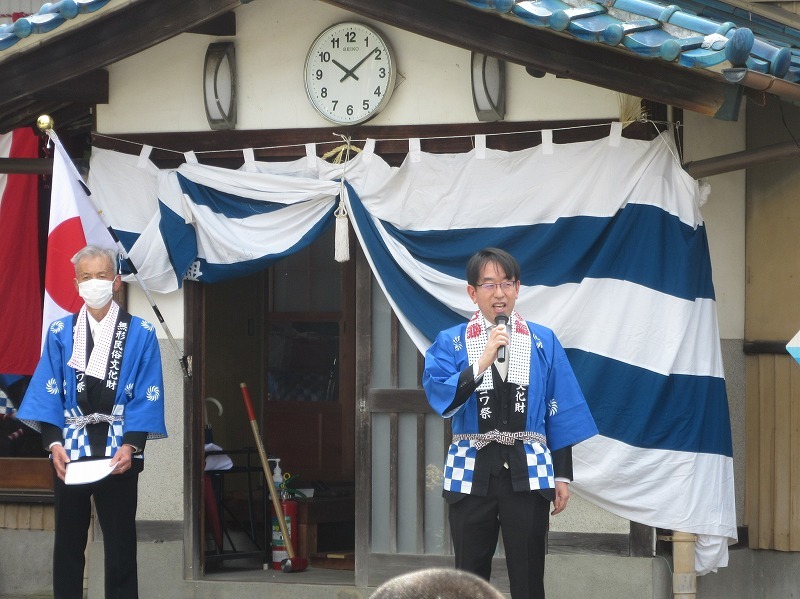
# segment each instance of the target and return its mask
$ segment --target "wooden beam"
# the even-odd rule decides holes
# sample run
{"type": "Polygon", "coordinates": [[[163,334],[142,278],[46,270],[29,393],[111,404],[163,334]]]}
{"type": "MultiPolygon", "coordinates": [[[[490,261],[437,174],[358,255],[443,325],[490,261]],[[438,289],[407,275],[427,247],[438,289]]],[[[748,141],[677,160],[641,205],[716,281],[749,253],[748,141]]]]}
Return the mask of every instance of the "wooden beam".
{"type": "Polygon", "coordinates": [[[591,533],[569,532],[549,532],[547,536],[547,553],[551,555],[606,555],[627,557],[630,555],[629,546],[630,542],[628,534],[620,533],[591,533]]]}
{"type": "Polygon", "coordinates": [[[28,127],[35,127],[37,118],[43,114],[49,114],[57,125],[60,131],[64,131],[65,125],[76,120],[88,121],[87,132],[91,129],[91,110],[92,104],[76,104],[54,100],[49,102],[45,101],[32,101],[20,104],[14,111],[8,112],[0,118],[0,132],[5,133],[17,128],[28,127]]]}
{"type": "Polygon", "coordinates": [[[28,126],[35,126],[36,119],[40,115],[43,108],[49,108],[48,113],[59,109],[63,107],[62,103],[45,104],[28,99],[17,102],[13,109],[6,109],[0,108],[0,133],[6,133],[18,128],[22,128],[28,126]]]}
{"type": "Polygon", "coordinates": [[[190,2],[183,0],[139,0],[87,21],[87,26],[73,28],[43,41],[40,45],[8,57],[2,63],[4,75],[0,93],[0,110],[16,101],[78,76],[95,71],[154,46],[230,11],[242,4],[241,0],[197,0],[190,2]]]}
{"type": "Polygon", "coordinates": [[[684,170],[693,177],[697,179],[710,176],[749,168],[763,164],[793,158],[800,156],[800,146],[792,141],[772,145],[750,150],[741,151],[701,160],[689,162],[683,165],[684,170]]]}
{"type": "Polygon", "coordinates": [[[236,35],[236,22],[235,13],[232,11],[223,14],[213,19],[187,30],[187,33],[198,34],[220,37],[232,37],[236,35]]]}
{"type": "Polygon", "coordinates": [[[109,72],[104,69],[98,69],[53,85],[33,93],[29,97],[38,101],[50,101],[57,100],[65,102],[88,104],[107,104],[109,97],[109,72]]]}
{"type": "MultiPolygon", "coordinates": [[[[393,165],[402,161],[408,152],[408,138],[421,138],[422,151],[441,153],[467,152],[473,148],[473,135],[486,133],[488,148],[510,151],[533,147],[541,143],[541,131],[545,129],[553,130],[553,141],[560,144],[599,139],[609,134],[611,124],[606,120],[595,119],[579,121],[547,121],[388,126],[367,126],[324,128],[151,133],[116,133],[112,138],[96,133],[92,137],[92,146],[138,155],[143,144],[155,147],[150,156],[154,163],[163,168],[174,168],[184,162],[183,153],[190,150],[197,152],[201,163],[238,168],[243,162],[242,148],[255,148],[255,157],[260,160],[283,160],[305,156],[305,143],[316,142],[319,155],[343,143],[338,134],[346,133],[359,148],[367,138],[376,140],[376,152],[393,165]]],[[[652,139],[657,133],[652,124],[633,123],[623,130],[624,137],[636,139],[652,139]]]]}
{"type": "Polygon", "coordinates": [[[203,363],[205,332],[203,324],[206,314],[206,295],[202,284],[188,280],[184,285],[184,307],[186,314],[186,326],[184,334],[184,345],[189,366],[189,371],[198,373],[183,380],[183,412],[184,416],[183,429],[186,472],[184,476],[183,495],[183,511],[189,516],[184,518],[183,579],[188,580],[201,580],[204,574],[205,562],[205,540],[203,484],[204,468],[204,432],[203,399],[205,395],[205,370],[207,366],[203,363]]]}
{"type": "Polygon", "coordinates": [[[3,473],[2,490],[10,490],[17,493],[22,490],[45,491],[52,491],[53,485],[52,467],[49,460],[45,458],[0,458],[0,468],[3,473]]]}
{"type": "Polygon", "coordinates": [[[355,355],[355,446],[355,451],[359,458],[355,462],[355,487],[356,515],[354,547],[357,566],[355,573],[355,583],[357,587],[368,587],[369,561],[371,550],[372,526],[371,519],[367,516],[372,511],[372,433],[372,416],[367,408],[370,383],[372,379],[372,295],[373,291],[371,269],[362,249],[356,243],[355,248],[355,310],[359,317],[355,319],[355,345],[359,350],[355,355]]]}
{"type": "Polygon", "coordinates": [[[542,71],[624,93],[641,97],[726,120],[736,120],[742,95],[740,88],[726,82],[717,74],[670,64],[663,61],[639,57],[630,52],[596,43],[588,43],[548,29],[529,26],[520,20],[473,8],[467,4],[442,0],[321,0],[327,3],[372,19],[452,45],[494,56],[536,71],[542,71]]]}
{"type": "Polygon", "coordinates": [[[632,521],[629,521],[629,555],[632,557],[652,557],[656,542],[655,528],[632,521]]]}
{"type": "Polygon", "coordinates": [[[0,158],[0,174],[46,174],[48,175],[52,173],[53,162],[52,158],[37,159],[23,158],[0,158]]]}
{"type": "Polygon", "coordinates": [[[72,104],[59,110],[49,113],[54,120],[55,125],[59,132],[73,131],[88,135],[90,131],[95,128],[95,117],[92,105],[72,104]]]}
{"type": "Polygon", "coordinates": [[[778,340],[780,341],[768,340],[757,340],[751,341],[745,340],[743,343],[743,353],[746,355],[757,355],[761,354],[768,355],[783,355],[788,354],[788,350],[786,348],[788,341],[778,340]]]}
{"type": "Polygon", "coordinates": [[[36,119],[43,114],[50,114],[62,131],[67,123],[80,121],[87,122],[87,132],[91,127],[91,109],[97,104],[107,103],[109,96],[109,76],[106,70],[100,69],[76,77],[39,91],[0,107],[0,132],[4,133],[19,127],[34,126],[36,119]]]}

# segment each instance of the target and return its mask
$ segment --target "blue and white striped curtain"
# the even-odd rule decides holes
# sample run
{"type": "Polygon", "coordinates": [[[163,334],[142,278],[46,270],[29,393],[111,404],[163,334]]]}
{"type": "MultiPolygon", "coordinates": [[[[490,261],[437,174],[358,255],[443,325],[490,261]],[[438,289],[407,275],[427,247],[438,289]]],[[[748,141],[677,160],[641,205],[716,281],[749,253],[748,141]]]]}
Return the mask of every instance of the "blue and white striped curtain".
{"type": "Polygon", "coordinates": [[[696,569],[702,574],[727,564],[727,544],[736,540],[731,432],[721,355],[711,268],[698,184],[681,169],[668,136],[649,142],[615,138],[513,152],[483,149],[456,155],[412,152],[400,168],[390,168],[373,150],[373,142],[345,165],[331,165],[314,157],[283,164],[248,163],[246,172],[189,164],[168,172],[155,172],[138,158],[95,149],[90,184],[106,215],[130,245],[130,254],[146,281],[156,291],[176,290],[185,276],[202,281],[217,281],[253,272],[310,243],[334,220],[333,213],[341,199],[375,276],[412,340],[423,352],[438,331],[468,317],[476,309],[467,295],[464,268],[469,256],[485,246],[503,247],[517,257],[522,267],[522,287],[516,308],[524,317],[552,328],[564,345],[601,433],[575,448],[575,492],[615,514],[646,525],[698,534],[696,569]],[[114,186],[118,189],[146,189],[150,218],[126,218],[124,198],[96,191],[114,186]]]}

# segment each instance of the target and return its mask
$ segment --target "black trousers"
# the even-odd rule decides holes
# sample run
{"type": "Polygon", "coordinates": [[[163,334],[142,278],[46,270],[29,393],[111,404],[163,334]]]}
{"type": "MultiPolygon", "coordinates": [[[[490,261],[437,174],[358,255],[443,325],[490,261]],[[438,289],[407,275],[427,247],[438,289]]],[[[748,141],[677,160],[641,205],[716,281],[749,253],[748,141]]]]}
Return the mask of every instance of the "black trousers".
{"type": "Polygon", "coordinates": [[[497,476],[491,475],[487,496],[483,497],[469,495],[449,505],[449,520],[455,555],[455,568],[472,572],[488,581],[491,575],[491,565],[498,541],[498,531],[502,531],[512,599],[544,599],[544,572],[546,548],[546,535],[549,524],[550,502],[538,492],[521,493],[513,491],[509,471],[504,468],[497,476]]]}
{"type": "Polygon", "coordinates": [[[55,523],[55,537],[53,561],[53,583],[54,599],[82,599],[85,552],[91,515],[91,498],[93,497],[104,540],[105,574],[105,599],[138,599],[136,524],[137,496],[139,469],[132,469],[120,475],[110,475],[98,482],[80,485],[66,485],[54,473],[55,523]]]}

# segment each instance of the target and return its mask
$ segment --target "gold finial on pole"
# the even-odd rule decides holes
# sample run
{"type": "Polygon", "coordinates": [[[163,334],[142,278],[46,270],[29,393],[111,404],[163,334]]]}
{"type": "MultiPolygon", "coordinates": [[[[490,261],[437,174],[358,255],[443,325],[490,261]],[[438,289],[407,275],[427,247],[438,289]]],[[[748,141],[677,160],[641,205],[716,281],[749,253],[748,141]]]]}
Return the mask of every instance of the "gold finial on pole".
{"type": "Polygon", "coordinates": [[[46,132],[52,129],[54,125],[54,121],[50,115],[45,114],[38,117],[36,124],[40,131],[46,132]]]}

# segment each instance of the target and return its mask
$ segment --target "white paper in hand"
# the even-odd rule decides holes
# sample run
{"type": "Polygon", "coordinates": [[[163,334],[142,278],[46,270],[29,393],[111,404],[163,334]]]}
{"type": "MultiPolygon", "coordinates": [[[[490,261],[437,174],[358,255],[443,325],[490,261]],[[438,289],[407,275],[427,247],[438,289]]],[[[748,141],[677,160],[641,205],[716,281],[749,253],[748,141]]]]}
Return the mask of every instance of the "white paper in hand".
{"type": "Polygon", "coordinates": [[[114,467],[110,467],[111,458],[106,459],[77,461],[68,463],[66,469],[65,484],[70,485],[84,484],[98,481],[109,475],[114,471],[114,467]]]}

